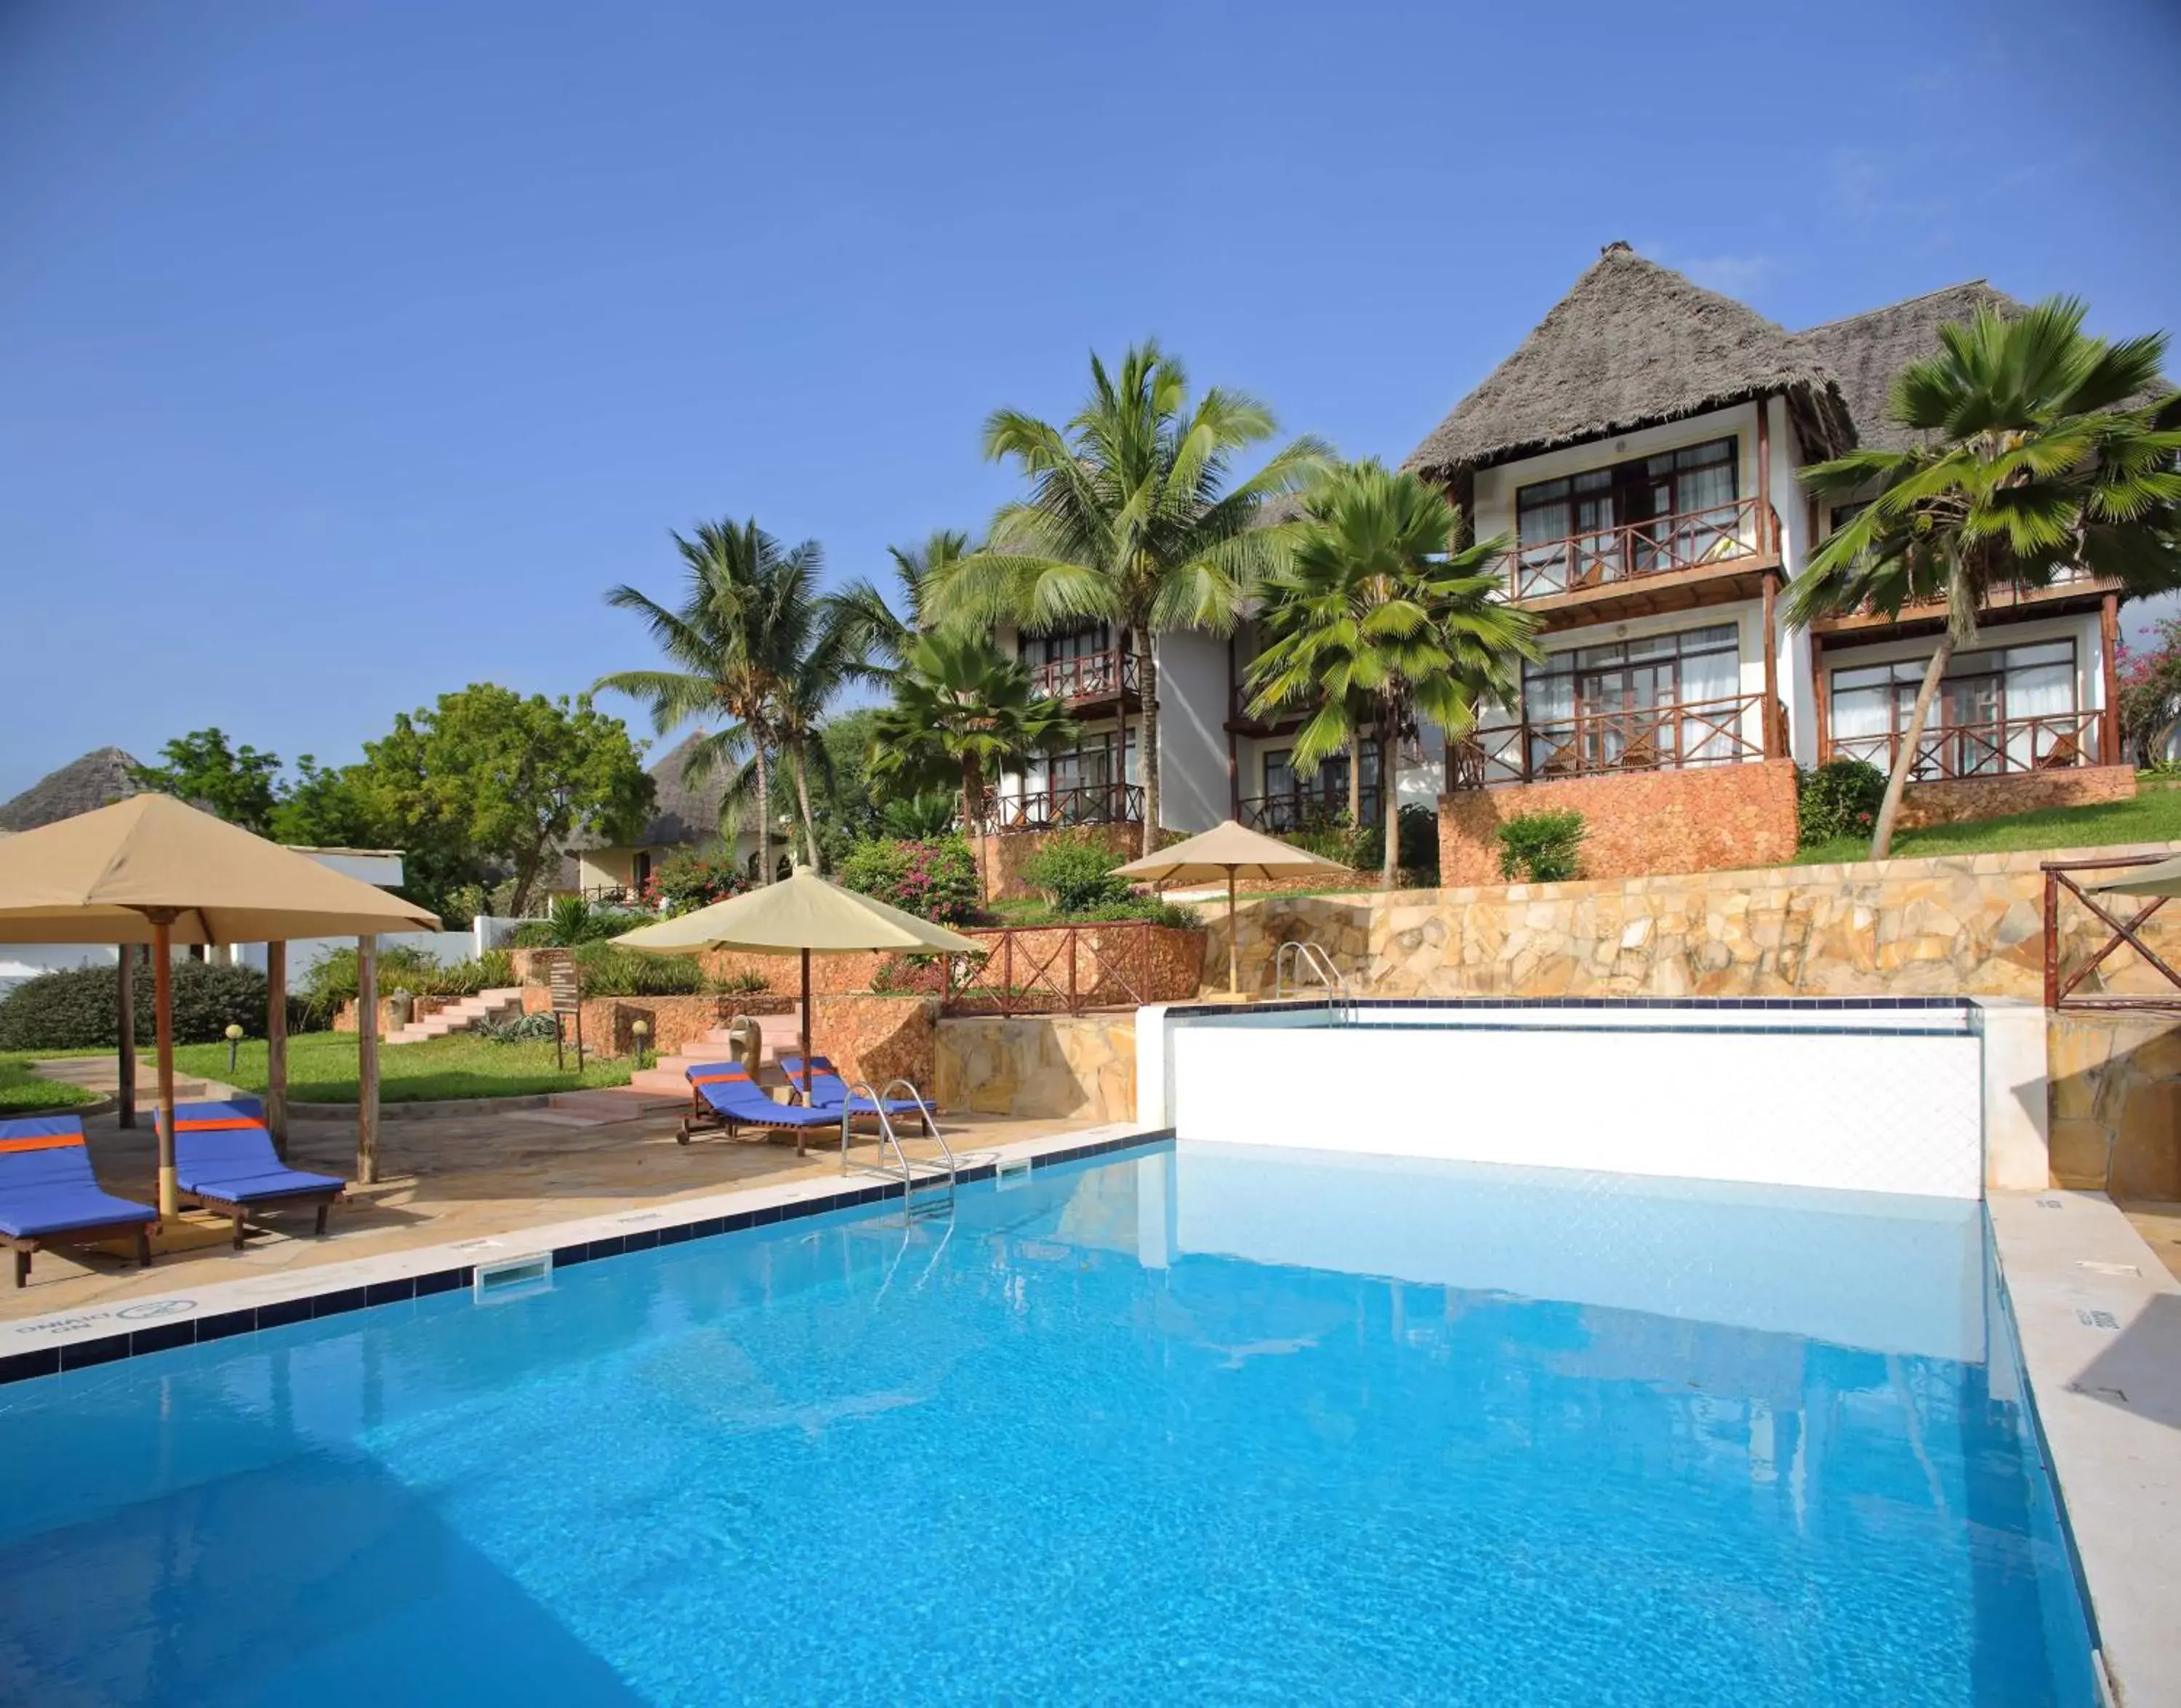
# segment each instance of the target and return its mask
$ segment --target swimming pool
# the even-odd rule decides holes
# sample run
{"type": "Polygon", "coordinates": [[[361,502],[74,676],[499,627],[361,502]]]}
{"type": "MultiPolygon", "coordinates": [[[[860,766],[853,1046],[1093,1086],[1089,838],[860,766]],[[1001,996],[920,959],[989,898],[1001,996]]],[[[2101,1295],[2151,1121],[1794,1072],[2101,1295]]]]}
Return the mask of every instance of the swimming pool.
{"type": "Polygon", "coordinates": [[[1183,1143],[962,1189],[951,1217],[870,1207],[583,1265],[541,1293],[484,1305],[453,1293],[0,1388],[0,1700],[71,1703],[1321,1702],[2090,1705],[2089,1643],[2047,1486],[2028,1439],[1976,1204],[1183,1143]]]}

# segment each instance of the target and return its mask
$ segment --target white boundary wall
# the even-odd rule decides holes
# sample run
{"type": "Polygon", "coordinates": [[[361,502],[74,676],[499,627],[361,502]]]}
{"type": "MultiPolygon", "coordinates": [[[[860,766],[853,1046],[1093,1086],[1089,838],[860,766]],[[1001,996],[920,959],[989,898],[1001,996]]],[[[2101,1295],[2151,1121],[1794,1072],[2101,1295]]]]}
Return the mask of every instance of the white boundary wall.
{"type": "Polygon", "coordinates": [[[1743,1008],[1697,1003],[1530,1007],[1423,1003],[1361,1006],[1343,1022],[1325,1009],[1142,1009],[1137,1028],[1140,1119],[1195,1141],[1961,1198],[1979,1198],[1985,1184],[2044,1187],[2042,1011],[1958,1006],[1743,1008]]]}

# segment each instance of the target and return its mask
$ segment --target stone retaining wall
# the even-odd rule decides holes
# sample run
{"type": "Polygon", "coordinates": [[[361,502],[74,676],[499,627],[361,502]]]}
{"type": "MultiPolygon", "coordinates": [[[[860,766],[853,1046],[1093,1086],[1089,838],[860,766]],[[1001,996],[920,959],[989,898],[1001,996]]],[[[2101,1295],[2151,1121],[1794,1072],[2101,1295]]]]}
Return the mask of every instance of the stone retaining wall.
{"type": "Polygon", "coordinates": [[[1057,840],[1083,841],[1119,855],[1124,861],[1136,857],[1141,849],[1142,825],[1120,824],[1083,826],[1046,830],[1021,830],[980,835],[970,839],[972,852],[982,873],[986,898],[995,901],[1028,899],[1039,893],[1023,876],[1024,868],[1043,849],[1057,840]]]}
{"type": "MultiPolygon", "coordinates": [[[[1768,995],[1975,994],[2042,1000],[2042,861],[2173,851],[2164,846],[1954,857],[1639,878],[1610,881],[1243,900],[1238,909],[1243,988],[1270,993],[1277,945],[1295,937],[1325,946],[1356,989],[1377,995],[1768,995]]],[[[2084,990],[2140,995],[2171,989],[2126,950],[2114,956],[2084,990]]],[[[2079,906],[2063,910],[2063,955],[2079,966],[2106,934],[2079,906]]],[[[2181,964],[2181,906],[2154,918],[2145,934],[2156,951],[2181,964]]],[[[1206,968],[1223,972],[1226,950],[1223,910],[1209,910],[1206,968]]]]}
{"type": "Polygon", "coordinates": [[[2181,1200],[2181,1013],[2068,1013],[2047,1016],[2051,1176],[2058,1184],[2103,1190],[2122,1197],[2181,1200]]]}
{"type": "Polygon", "coordinates": [[[937,1024],[936,1080],[941,1105],[951,1110],[1013,1116],[1064,1118],[1102,1121],[1135,1119],[1135,1015],[1129,1013],[1074,1016],[946,1018],[937,1024]]]}
{"type": "Polygon", "coordinates": [[[1440,880],[1444,884],[1488,884],[1499,877],[1499,827],[1519,814],[1573,810],[1582,814],[1587,833],[1582,851],[1582,870],[1593,879],[1698,873],[1792,860],[1797,846],[1797,769],[1790,760],[1571,778],[1449,792],[1439,801],[1440,880]]]}
{"type": "Polygon", "coordinates": [[[2047,808],[2091,805],[2135,799],[2137,776],[2131,764],[2066,768],[1911,785],[1904,792],[1900,824],[1904,829],[1993,818],[2047,808]]]}

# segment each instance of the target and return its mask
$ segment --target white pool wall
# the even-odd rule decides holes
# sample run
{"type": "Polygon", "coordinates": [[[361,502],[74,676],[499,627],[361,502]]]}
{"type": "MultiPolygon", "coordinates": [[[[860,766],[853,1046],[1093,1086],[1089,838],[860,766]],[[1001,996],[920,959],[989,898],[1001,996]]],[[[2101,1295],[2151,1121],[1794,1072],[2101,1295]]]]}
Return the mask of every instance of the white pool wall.
{"type": "Polygon", "coordinates": [[[2043,1014],[2028,1005],[1727,1006],[1715,1004],[1522,1006],[1416,1002],[1352,1008],[1165,1006],[1140,1011],[1137,1028],[1140,1118],[1197,1141],[1962,1198],[1979,1197],[1986,1184],[2039,1190],[2046,1185],[2043,1014]]]}

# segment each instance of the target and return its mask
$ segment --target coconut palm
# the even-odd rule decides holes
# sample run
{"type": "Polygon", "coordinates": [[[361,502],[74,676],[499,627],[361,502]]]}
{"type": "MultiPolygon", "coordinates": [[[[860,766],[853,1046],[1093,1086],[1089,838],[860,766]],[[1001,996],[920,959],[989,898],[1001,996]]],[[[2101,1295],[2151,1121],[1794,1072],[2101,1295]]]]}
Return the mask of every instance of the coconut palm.
{"type": "Polygon", "coordinates": [[[935,576],[977,548],[964,532],[936,530],[920,545],[887,547],[895,587],[892,597],[868,578],[853,581],[826,598],[827,618],[859,677],[884,686],[901,664],[917,635],[929,626],[925,593],[935,576]]]}
{"type": "Polygon", "coordinates": [[[1286,526],[1262,526],[1267,502],[1300,488],[1324,466],[1330,454],[1315,438],[1293,439],[1248,478],[1228,483],[1235,456],[1275,434],[1271,412],[1247,395],[1212,387],[1192,401],[1182,364],[1151,342],[1129,350],[1116,373],[1092,356],[1090,397],[1063,427],[1008,409],[993,413],[984,427],[986,457],[1013,463],[1029,482],[1029,496],[1001,510],[987,548],[935,567],[925,597],[940,620],[982,625],[1009,621],[1034,632],[1100,620],[1116,625],[1134,651],[1140,702],[1145,853],[1153,850],[1159,821],[1159,687],[1153,636],[1174,629],[1231,630],[1258,580],[1283,560],[1286,526]]]}
{"type": "Polygon", "coordinates": [[[2112,343],[2082,333],[2083,304],[2052,298],[2011,321],[1986,309],[1969,322],[1941,328],[1939,353],[1905,367],[1893,387],[1888,415],[1917,436],[1908,449],[1864,449],[1805,471],[1805,484],[1822,497],[1869,499],[1817,549],[1787,591],[1786,617],[1793,624],[1868,607],[1897,617],[1906,604],[1944,601],[1948,624],[1927,667],[1895,758],[1873,838],[1872,857],[1886,857],[1934,696],[1955,649],[1973,639],[1991,593],[2002,587],[2042,588],[2073,565],[2115,579],[2132,595],[2181,586],[2181,476],[2174,467],[2181,441],[2174,401],[2127,407],[2157,385],[2167,340],[2161,335],[2112,343]]]}
{"type": "Polygon", "coordinates": [[[1394,745],[1421,714],[1444,727],[1450,741],[1471,728],[1479,702],[1511,700],[1520,659],[1536,657],[1532,617],[1500,599],[1505,582],[1492,565],[1509,547],[1504,537],[1449,550],[1461,532],[1461,515],[1440,490],[1418,477],[1368,460],[1339,467],[1309,495],[1288,567],[1268,582],[1263,621],[1268,641],[1249,671],[1254,715],[1307,708],[1291,757],[1300,772],[1348,747],[1354,756],[1367,717],[1378,744],[1383,830],[1382,887],[1394,887],[1398,848],[1394,745]]]}
{"type": "Polygon", "coordinates": [[[812,540],[785,550],[754,521],[701,524],[693,538],[673,536],[686,572],[681,606],[670,609],[628,584],[609,591],[608,603],[639,613],[673,669],[623,671],[599,678],[595,691],[614,690],[648,702],[658,734],[693,719],[715,725],[687,750],[682,779],[700,785],[726,765],[739,768],[725,800],[731,807],[751,800],[755,807],[759,881],[770,881],[770,798],[773,764],[783,755],[790,760],[812,849],[805,760],[815,716],[798,707],[813,686],[805,678],[825,642],[816,585],[823,565],[820,548],[812,540]]]}
{"type": "Polygon", "coordinates": [[[1033,757],[1072,740],[1074,720],[1062,701],[1035,692],[1028,669],[1004,655],[985,634],[942,631],[925,635],[913,642],[894,678],[894,701],[875,720],[870,775],[908,795],[949,786],[958,791],[961,824],[966,832],[986,822],[991,785],[999,775],[1023,769],[1033,757]]]}

